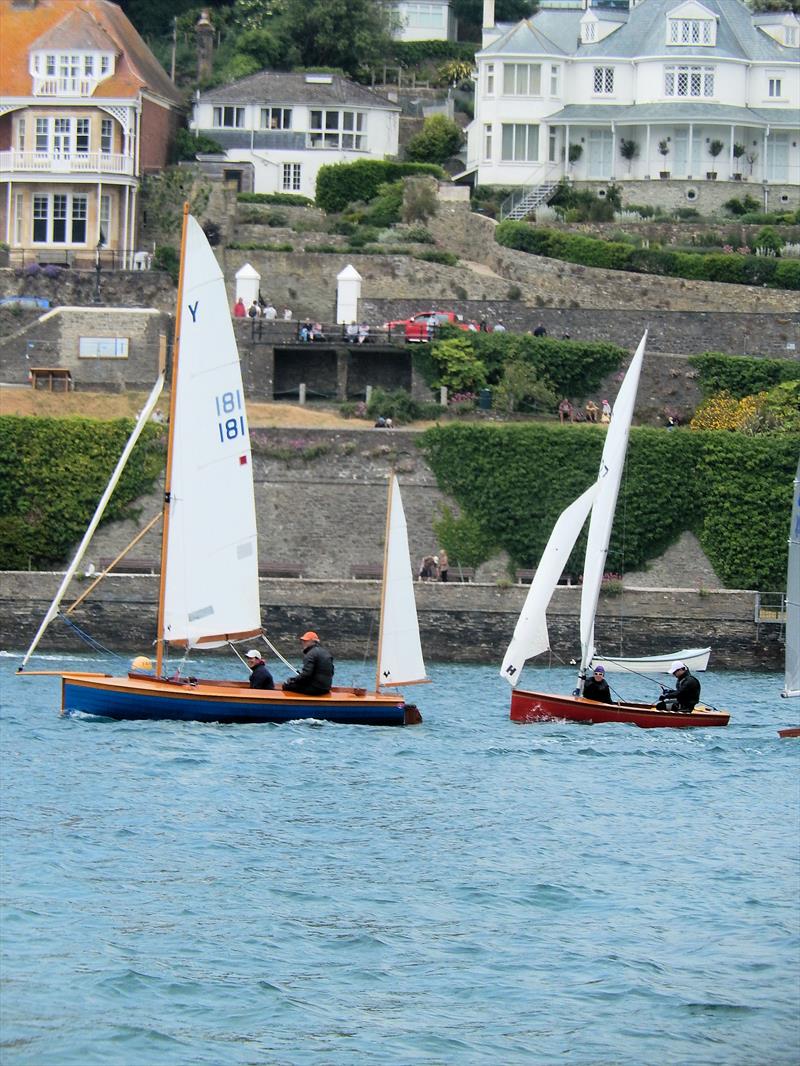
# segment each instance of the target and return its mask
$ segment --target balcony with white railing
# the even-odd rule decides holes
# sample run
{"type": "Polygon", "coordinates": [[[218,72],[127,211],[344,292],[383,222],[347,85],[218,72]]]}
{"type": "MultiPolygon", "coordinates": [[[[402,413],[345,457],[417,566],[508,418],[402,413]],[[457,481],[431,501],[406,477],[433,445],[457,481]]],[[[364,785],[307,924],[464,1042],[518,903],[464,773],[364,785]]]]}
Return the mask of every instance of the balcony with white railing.
{"type": "Polygon", "coordinates": [[[28,173],[44,173],[52,175],[75,174],[86,174],[134,176],[134,161],[131,156],[99,152],[75,153],[59,153],[11,150],[0,151],[0,175],[5,179],[12,175],[18,179],[28,173]]]}
{"type": "Polygon", "coordinates": [[[33,76],[33,92],[34,96],[63,97],[88,97],[92,95],[98,83],[96,78],[80,77],[67,77],[51,75],[49,76],[33,76]]]}

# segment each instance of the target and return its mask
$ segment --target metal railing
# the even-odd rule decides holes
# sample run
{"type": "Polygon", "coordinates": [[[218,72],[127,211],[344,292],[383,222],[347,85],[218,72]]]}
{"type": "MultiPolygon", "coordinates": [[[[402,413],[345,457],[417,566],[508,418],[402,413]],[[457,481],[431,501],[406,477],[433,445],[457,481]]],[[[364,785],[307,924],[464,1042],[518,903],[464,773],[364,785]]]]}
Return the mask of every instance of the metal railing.
{"type": "Polygon", "coordinates": [[[524,217],[551,198],[563,176],[563,167],[559,164],[543,164],[533,171],[528,180],[505,199],[501,205],[499,215],[501,220],[511,217],[524,217]],[[520,212],[520,208],[526,209],[520,212]]]}
{"type": "Polygon", "coordinates": [[[34,76],[33,81],[33,94],[37,96],[77,96],[84,97],[92,95],[98,83],[96,78],[80,77],[67,77],[51,75],[47,76],[34,76]]]}
{"type": "Polygon", "coordinates": [[[754,621],[758,624],[763,623],[784,624],[786,619],[786,594],[782,592],[773,592],[769,593],[755,592],[754,621]]]}
{"type": "MultiPolygon", "coordinates": [[[[9,266],[23,269],[34,264],[41,266],[53,265],[77,271],[95,271],[98,257],[97,248],[88,246],[84,248],[69,248],[59,249],[43,247],[12,247],[8,253],[9,266]]],[[[103,248],[99,252],[99,262],[103,271],[122,270],[124,259],[122,251],[103,248]]]]}

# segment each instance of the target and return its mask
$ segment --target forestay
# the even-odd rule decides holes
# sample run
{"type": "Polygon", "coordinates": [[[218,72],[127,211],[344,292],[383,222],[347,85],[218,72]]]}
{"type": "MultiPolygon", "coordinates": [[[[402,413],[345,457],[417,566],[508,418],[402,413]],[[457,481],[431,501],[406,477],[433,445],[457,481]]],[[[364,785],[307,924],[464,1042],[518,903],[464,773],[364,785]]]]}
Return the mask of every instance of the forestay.
{"type": "Polygon", "coordinates": [[[414,592],[414,584],[409,552],[406,521],[397,477],[392,474],[389,493],[389,509],[384,563],[383,596],[379,645],[377,682],[379,686],[392,686],[427,680],[422,653],[414,592]]]}
{"type": "Polygon", "coordinates": [[[189,215],[184,244],[182,301],[179,310],[179,352],[174,370],[171,457],[168,461],[168,512],[165,516],[165,554],[162,629],[160,636],[167,641],[211,647],[261,631],[258,585],[257,538],[251,453],[240,366],[222,272],[199,224],[189,215]]]}

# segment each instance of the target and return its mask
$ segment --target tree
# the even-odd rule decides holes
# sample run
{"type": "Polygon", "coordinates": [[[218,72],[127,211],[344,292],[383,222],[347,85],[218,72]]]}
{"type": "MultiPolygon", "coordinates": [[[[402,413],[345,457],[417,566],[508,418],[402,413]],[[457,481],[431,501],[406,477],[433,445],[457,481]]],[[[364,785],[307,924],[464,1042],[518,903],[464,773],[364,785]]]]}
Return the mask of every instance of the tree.
{"type": "Polygon", "coordinates": [[[774,12],[782,13],[788,11],[792,12],[796,14],[800,14],[800,0],[747,0],[748,5],[755,13],[774,12]]]}
{"type": "Polygon", "coordinates": [[[494,405],[496,409],[509,413],[524,409],[550,411],[556,407],[557,397],[550,382],[540,376],[536,367],[521,359],[513,359],[504,366],[502,377],[494,392],[494,405]]]}
{"type": "Polygon", "coordinates": [[[444,115],[438,114],[426,119],[420,132],[409,141],[406,150],[408,160],[441,164],[456,153],[463,143],[463,132],[457,124],[444,115]]]}
{"type": "MultiPolygon", "coordinates": [[[[465,40],[479,41],[481,37],[481,30],[483,15],[483,0],[453,0],[452,5],[453,13],[458,21],[460,39],[465,40]]],[[[501,22],[517,22],[532,15],[537,9],[537,0],[497,0],[496,9],[496,21],[501,22]]]]}
{"type": "Polygon", "coordinates": [[[338,67],[350,74],[355,74],[361,69],[379,61],[389,50],[391,43],[391,16],[388,5],[378,4],[370,0],[286,0],[283,23],[298,53],[300,64],[309,67],[338,67]]]}

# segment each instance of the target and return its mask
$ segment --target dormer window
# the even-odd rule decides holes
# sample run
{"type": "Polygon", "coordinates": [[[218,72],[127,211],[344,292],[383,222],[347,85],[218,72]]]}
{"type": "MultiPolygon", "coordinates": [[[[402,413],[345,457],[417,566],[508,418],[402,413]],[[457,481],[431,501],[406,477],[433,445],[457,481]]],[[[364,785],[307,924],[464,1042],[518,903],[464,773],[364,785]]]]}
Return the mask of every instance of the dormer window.
{"type": "Polygon", "coordinates": [[[715,42],[715,21],[710,19],[696,19],[682,18],[668,20],[668,44],[675,45],[691,45],[712,46],[715,42]]]}
{"type": "Polygon", "coordinates": [[[788,47],[796,47],[798,43],[798,31],[797,27],[787,26],[785,28],[785,45],[788,47]]]}
{"type": "Polygon", "coordinates": [[[582,32],[582,43],[592,43],[596,41],[596,33],[597,27],[595,21],[592,21],[583,23],[581,28],[582,32]]]}
{"type": "Polygon", "coordinates": [[[31,53],[30,65],[29,69],[33,79],[33,93],[38,96],[91,96],[98,82],[114,73],[114,54],[78,49],[70,52],[50,51],[35,51],[31,53]]]}

